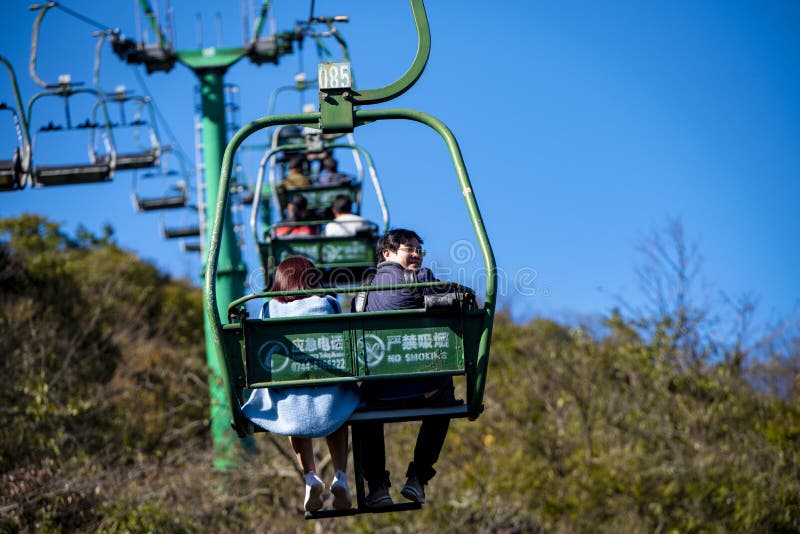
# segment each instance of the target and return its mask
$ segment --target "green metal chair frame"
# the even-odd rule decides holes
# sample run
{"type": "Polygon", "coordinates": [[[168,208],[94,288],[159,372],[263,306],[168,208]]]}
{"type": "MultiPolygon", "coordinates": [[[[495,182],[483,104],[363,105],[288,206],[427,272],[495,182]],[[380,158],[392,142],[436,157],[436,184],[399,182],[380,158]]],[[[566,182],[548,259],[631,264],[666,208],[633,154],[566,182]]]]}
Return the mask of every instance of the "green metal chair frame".
{"type": "MultiPolygon", "coordinates": [[[[223,157],[216,212],[210,236],[204,287],[204,305],[229,397],[234,429],[243,437],[252,425],[242,414],[240,406],[245,388],[284,387],[345,382],[465,374],[467,379],[467,403],[462,410],[452,410],[447,416],[476,418],[480,415],[488,369],[491,336],[496,300],[496,266],[492,250],[458,144],[451,131],[439,120],[423,112],[404,109],[360,110],[356,106],[387,101],[407,91],[421,75],[430,52],[430,34],[422,0],[410,0],[420,45],[413,64],[399,80],[381,89],[360,91],[350,88],[320,90],[320,112],[263,117],[245,126],[230,139],[223,157]],[[456,306],[442,312],[423,309],[276,319],[249,319],[240,306],[249,299],[274,297],[281,293],[259,293],[238,299],[228,305],[228,324],[223,324],[216,296],[216,279],[219,266],[221,234],[229,200],[230,177],[235,153],[245,139],[259,130],[283,124],[305,125],[332,133],[349,132],[358,127],[383,120],[410,120],[430,127],[442,137],[448,148],[485,267],[486,287],[482,306],[476,305],[471,290],[458,288],[456,306]],[[369,346],[368,340],[386,348],[391,337],[402,342],[403,335],[408,335],[409,344],[427,348],[394,370],[376,356],[387,352],[369,346]],[[315,351],[308,347],[309,339],[315,339],[315,351]]],[[[348,512],[330,511],[305,516],[316,517],[414,508],[406,505],[376,509],[366,507],[354,434],[354,460],[356,472],[358,508],[348,512]]],[[[299,291],[283,293],[309,295],[337,291],[344,292],[445,286],[448,282],[299,291]]],[[[406,414],[405,421],[435,415],[430,411],[418,409],[406,414]]],[[[366,419],[387,421],[392,418],[378,415],[366,419]]]]}

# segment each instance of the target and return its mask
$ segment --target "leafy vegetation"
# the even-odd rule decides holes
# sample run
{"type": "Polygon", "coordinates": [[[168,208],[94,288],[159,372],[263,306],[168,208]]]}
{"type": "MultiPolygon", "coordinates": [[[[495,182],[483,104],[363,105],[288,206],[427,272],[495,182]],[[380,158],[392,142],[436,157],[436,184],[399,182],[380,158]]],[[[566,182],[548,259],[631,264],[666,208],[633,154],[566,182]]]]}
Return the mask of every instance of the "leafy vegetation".
{"type": "MultiPolygon", "coordinates": [[[[454,421],[424,511],[304,522],[300,514],[302,483],[285,437],[258,435],[258,451],[242,455],[241,468],[228,472],[214,471],[207,416],[208,392],[200,291],[187,281],[173,280],[115,244],[110,228],[100,237],[79,229],[72,237],[52,222],[30,215],[0,221],[0,409],[3,425],[0,441],[0,531],[199,532],[310,532],[318,529],[347,532],[463,531],[508,532],[800,532],[800,341],[792,329],[777,331],[747,345],[746,336],[714,335],[726,323],[706,307],[693,305],[690,273],[692,256],[679,239],[650,243],[651,266],[640,273],[654,305],[641,312],[612,312],[600,325],[576,327],[541,318],[517,325],[503,312],[497,316],[485,412],[478,422],[454,421]]],[[[387,426],[390,468],[398,485],[414,441],[415,424],[387,426]]],[[[750,306],[740,306],[731,323],[742,327],[750,306]]],[[[329,480],[330,462],[320,445],[318,460],[329,480]]]]}

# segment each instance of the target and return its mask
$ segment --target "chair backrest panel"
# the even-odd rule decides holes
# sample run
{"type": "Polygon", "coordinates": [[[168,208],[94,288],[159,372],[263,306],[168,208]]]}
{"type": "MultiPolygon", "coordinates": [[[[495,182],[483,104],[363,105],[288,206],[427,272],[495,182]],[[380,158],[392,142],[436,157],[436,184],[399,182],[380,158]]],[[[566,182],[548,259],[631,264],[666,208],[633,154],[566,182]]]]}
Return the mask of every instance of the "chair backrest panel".
{"type": "Polygon", "coordinates": [[[262,254],[266,253],[270,257],[274,258],[276,264],[291,256],[300,255],[308,258],[320,269],[351,266],[373,266],[376,237],[370,236],[338,237],[311,236],[292,239],[273,239],[268,243],[262,244],[262,254]]]}

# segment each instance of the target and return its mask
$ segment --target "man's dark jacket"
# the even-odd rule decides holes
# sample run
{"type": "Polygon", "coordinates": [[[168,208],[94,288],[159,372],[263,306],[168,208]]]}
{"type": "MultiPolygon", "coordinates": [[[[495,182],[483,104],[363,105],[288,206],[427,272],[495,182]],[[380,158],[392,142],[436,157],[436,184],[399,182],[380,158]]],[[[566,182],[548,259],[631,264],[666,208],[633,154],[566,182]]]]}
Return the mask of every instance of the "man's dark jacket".
{"type": "MultiPolygon", "coordinates": [[[[424,378],[424,379],[381,381],[379,391],[371,391],[367,387],[365,393],[377,399],[398,399],[414,397],[443,388],[452,388],[452,377],[445,377],[424,378]]],[[[369,293],[365,312],[411,309],[424,308],[424,295],[433,292],[429,287],[419,289],[406,289],[375,291],[369,293]]],[[[407,283],[402,265],[388,260],[377,265],[377,271],[371,283],[375,286],[394,285],[407,283]]],[[[416,271],[418,282],[438,282],[430,269],[422,268],[416,271]]]]}

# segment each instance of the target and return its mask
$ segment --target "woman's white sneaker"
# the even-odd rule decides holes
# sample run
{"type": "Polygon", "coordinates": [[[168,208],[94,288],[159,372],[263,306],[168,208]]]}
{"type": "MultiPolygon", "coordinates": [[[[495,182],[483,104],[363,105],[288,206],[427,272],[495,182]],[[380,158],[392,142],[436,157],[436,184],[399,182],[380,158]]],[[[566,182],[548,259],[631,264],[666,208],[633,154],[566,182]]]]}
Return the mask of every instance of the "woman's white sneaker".
{"type": "Polygon", "coordinates": [[[352,500],[346,473],[342,471],[338,471],[335,476],[330,486],[331,493],[333,494],[333,508],[337,510],[346,510],[352,508],[352,500]]]}
{"type": "Polygon", "coordinates": [[[322,497],[325,486],[321,479],[312,471],[303,476],[306,484],[306,490],[304,503],[304,507],[307,512],[315,512],[321,509],[324,503],[322,497]]]}

